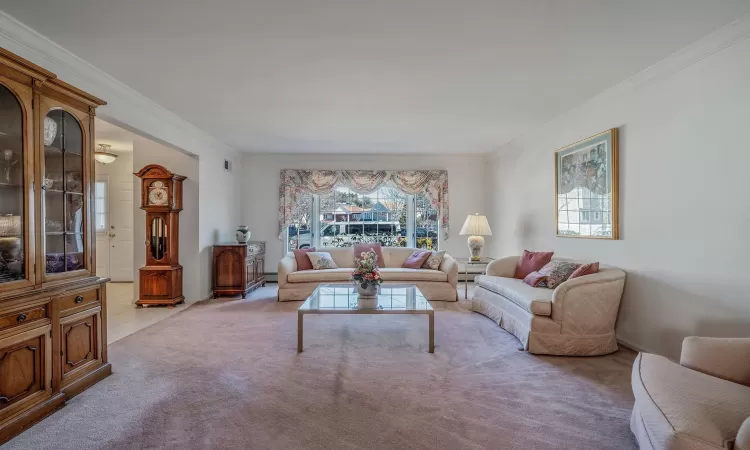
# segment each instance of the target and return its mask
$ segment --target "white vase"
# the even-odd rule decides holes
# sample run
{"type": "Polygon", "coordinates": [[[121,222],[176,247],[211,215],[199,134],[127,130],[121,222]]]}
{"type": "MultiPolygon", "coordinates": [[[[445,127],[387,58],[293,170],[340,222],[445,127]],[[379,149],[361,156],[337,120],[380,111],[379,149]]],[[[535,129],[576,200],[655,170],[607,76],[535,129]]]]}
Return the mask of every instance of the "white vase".
{"type": "Polygon", "coordinates": [[[360,298],[373,298],[377,297],[378,289],[378,284],[368,284],[366,288],[362,288],[360,284],[357,284],[357,290],[360,298]]]}
{"type": "Polygon", "coordinates": [[[247,243],[250,238],[251,234],[246,225],[239,225],[235,233],[235,237],[238,243],[243,244],[247,243]]]}

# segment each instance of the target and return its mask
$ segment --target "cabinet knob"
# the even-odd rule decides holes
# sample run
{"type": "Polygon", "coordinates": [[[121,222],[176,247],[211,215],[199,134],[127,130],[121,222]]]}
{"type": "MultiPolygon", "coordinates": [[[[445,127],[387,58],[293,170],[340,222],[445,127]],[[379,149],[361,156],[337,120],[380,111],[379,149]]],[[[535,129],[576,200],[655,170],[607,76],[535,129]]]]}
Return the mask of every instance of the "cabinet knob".
{"type": "Polygon", "coordinates": [[[84,298],[80,295],[79,295],[77,296],[76,296],[74,301],[75,301],[76,304],[82,303],[83,299],[84,298]]]}
{"type": "Polygon", "coordinates": [[[24,322],[26,320],[27,316],[24,312],[17,317],[17,320],[20,324],[20,322],[24,322]]]}

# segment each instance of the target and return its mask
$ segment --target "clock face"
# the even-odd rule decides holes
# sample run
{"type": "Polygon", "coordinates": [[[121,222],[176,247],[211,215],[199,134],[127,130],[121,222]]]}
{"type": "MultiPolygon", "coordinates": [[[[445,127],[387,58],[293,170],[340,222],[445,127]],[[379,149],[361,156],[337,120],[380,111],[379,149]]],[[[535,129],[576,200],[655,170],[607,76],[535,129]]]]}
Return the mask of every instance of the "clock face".
{"type": "Polygon", "coordinates": [[[149,189],[149,193],[148,197],[150,205],[166,205],[168,200],[168,196],[167,189],[163,182],[159,181],[155,181],[150,185],[149,189]]]}

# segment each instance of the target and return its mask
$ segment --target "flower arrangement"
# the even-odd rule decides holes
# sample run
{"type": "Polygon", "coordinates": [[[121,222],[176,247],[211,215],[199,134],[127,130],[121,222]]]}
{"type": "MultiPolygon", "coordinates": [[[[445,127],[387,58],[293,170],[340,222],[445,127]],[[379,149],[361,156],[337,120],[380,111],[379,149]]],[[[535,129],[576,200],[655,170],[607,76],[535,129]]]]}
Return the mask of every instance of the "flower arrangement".
{"type": "Polygon", "coordinates": [[[377,268],[377,255],[374,251],[370,250],[369,251],[361,253],[359,258],[356,261],[356,267],[352,273],[350,280],[356,283],[361,289],[366,290],[366,289],[376,287],[382,283],[380,273],[377,268]]]}

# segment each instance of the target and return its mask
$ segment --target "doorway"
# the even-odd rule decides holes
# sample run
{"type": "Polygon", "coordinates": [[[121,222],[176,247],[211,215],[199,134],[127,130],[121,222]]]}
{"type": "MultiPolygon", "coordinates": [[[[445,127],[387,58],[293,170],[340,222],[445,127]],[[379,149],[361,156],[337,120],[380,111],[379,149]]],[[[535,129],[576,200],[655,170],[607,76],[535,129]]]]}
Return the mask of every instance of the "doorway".
{"type": "Polygon", "coordinates": [[[96,255],[97,275],[110,278],[112,282],[125,283],[132,283],[134,275],[133,252],[133,161],[132,152],[120,152],[118,157],[114,162],[107,164],[97,163],[95,194],[96,255]]]}
{"type": "MultiPolygon", "coordinates": [[[[181,311],[188,306],[183,304],[173,308],[150,308],[136,309],[138,267],[142,266],[145,259],[145,247],[143,243],[145,236],[145,215],[140,209],[140,182],[134,175],[134,166],[142,167],[149,163],[167,163],[174,166],[184,155],[124,128],[96,118],[96,144],[109,146],[107,151],[118,155],[113,161],[106,164],[97,161],[95,168],[94,222],[96,231],[96,275],[102,277],[107,277],[112,280],[107,285],[107,341],[112,343],[181,311]]],[[[185,230],[196,229],[193,244],[197,255],[197,211],[193,217],[183,214],[185,230]]],[[[197,193],[186,189],[186,194],[197,198],[197,193]]],[[[197,172],[185,174],[197,180],[197,172]]],[[[183,231],[187,239],[191,236],[183,231]]]]}

